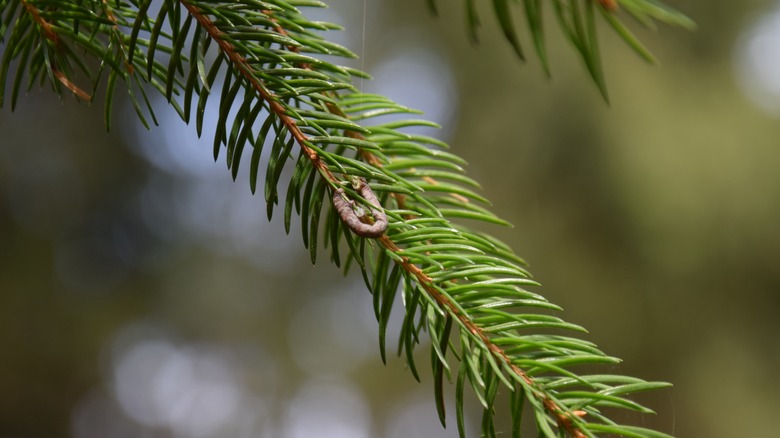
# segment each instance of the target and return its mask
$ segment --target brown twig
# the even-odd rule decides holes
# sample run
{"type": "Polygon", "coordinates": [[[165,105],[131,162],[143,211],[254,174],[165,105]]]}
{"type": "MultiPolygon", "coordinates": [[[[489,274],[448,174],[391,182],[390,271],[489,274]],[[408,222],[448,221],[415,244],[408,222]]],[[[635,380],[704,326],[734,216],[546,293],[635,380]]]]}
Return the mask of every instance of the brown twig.
{"type": "Polygon", "coordinates": [[[80,88],[68,79],[63,72],[52,67],[52,72],[55,77],[69,90],[75,94],[75,95],[83,100],[89,101],[93,98],[90,94],[80,88]]]}
{"type": "Polygon", "coordinates": [[[26,11],[30,14],[35,22],[39,25],[42,30],[45,37],[49,40],[56,45],[59,45],[59,40],[58,36],[52,28],[51,24],[46,21],[41,15],[39,10],[27,0],[21,0],[21,2],[26,11]]]}
{"type": "MultiPolygon", "coordinates": [[[[25,10],[29,13],[33,20],[41,29],[44,37],[51,42],[54,47],[59,50],[61,46],[61,41],[49,22],[41,16],[40,11],[32,4],[26,0],[22,0],[21,2],[25,10]]],[[[52,59],[49,67],[53,76],[70,91],[83,100],[90,101],[92,96],[72,82],[63,72],[54,65],[54,60],[52,59]]]]}

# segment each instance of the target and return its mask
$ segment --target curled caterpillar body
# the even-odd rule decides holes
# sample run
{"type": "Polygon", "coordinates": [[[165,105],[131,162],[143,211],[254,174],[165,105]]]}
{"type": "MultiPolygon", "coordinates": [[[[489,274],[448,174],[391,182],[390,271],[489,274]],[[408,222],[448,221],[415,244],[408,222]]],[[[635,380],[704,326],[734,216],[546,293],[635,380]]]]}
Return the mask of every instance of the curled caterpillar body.
{"type": "Polygon", "coordinates": [[[370,188],[365,180],[361,178],[360,183],[359,193],[371,206],[370,210],[374,220],[371,224],[361,221],[367,215],[358,216],[353,207],[355,203],[350,200],[345,200],[345,193],[343,189],[339,188],[335,190],[332,199],[334,207],[344,223],[356,234],[361,237],[376,238],[381,237],[385,232],[388,226],[388,220],[386,214],[381,209],[379,200],[370,188]]]}

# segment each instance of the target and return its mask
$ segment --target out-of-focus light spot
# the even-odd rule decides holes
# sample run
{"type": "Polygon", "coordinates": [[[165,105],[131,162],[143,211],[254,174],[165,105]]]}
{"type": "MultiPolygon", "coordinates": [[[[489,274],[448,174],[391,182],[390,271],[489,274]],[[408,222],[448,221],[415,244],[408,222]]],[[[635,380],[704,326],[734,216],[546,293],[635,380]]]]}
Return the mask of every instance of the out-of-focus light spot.
{"type": "Polygon", "coordinates": [[[124,412],[132,419],[146,426],[167,428],[177,434],[186,436],[205,437],[213,436],[216,431],[226,426],[237,413],[242,400],[242,392],[236,377],[227,360],[212,352],[186,348],[178,348],[163,340],[146,340],[133,345],[118,357],[114,369],[114,383],[117,399],[124,412]]]}
{"type": "Polygon", "coordinates": [[[360,438],[373,436],[370,423],[371,415],[368,402],[359,390],[346,381],[336,381],[328,383],[320,383],[313,380],[305,384],[295,395],[287,407],[281,436],[288,438],[360,438]]]}
{"type": "MultiPolygon", "coordinates": [[[[383,62],[373,70],[374,80],[365,83],[366,91],[382,94],[391,98],[397,102],[413,109],[421,110],[425,113],[423,118],[440,124],[444,129],[438,130],[431,128],[415,128],[408,131],[422,133],[444,139],[449,131],[444,131],[454,117],[457,104],[457,91],[448,63],[437,50],[416,44],[412,49],[407,48],[386,55],[383,62]]],[[[409,118],[409,114],[393,118],[409,118]]]]}
{"type": "Polygon", "coordinates": [[[748,98],[761,108],[771,114],[780,117],[780,3],[772,11],[764,14],[743,33],[737,46],[734,59],[734,66],[739,84],[748,98]]]}
{"type": "Polygon", "coordinates": [[[239,348],[222,346],[218,344],[180,344],[170,341],[165,330],[153,324],[137,323],[124,327],[106,347],[104,357],[105,385],[91,390],[76,404],[71,415],[71,433],[76,438],[166,436],[177,438],[219,438],[224,437],[249,438],[279,437],[277,420],[272,416],[269,400],[254,393],[245,378],[239,363],[252,363],[254,380],[260,375],[264,392],[275,393],[278,382],[277,369],[269,358],[255,350],[249,351],[239,348]]]}

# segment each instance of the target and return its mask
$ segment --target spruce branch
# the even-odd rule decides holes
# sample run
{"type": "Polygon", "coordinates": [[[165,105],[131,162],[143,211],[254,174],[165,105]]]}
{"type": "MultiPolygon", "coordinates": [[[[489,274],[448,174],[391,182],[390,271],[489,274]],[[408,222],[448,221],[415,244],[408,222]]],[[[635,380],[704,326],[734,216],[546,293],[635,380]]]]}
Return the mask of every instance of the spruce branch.
{"type": "MultiPolygon", "coordinates": [[[[96,91],[107,72],[105,118],[108,127],[116,85],[123,81],[137,115],[148,128],[147,116],[157,123],[146,90],[150,87],[163,95],[186,123],[193,120],[200,135],[207,101],[212,96],[219,99],[219,113],[214,140],[214,159],[225,149],[227,165],[235,180],[242,157],[250,155],[250,189],[257,191],[262,148],[271,143],[263,190],[269,218],[280,201],[279,186],[284,168],[293,167],[284,202],[284,228],[289,234],[294,210],[301,217],[303,241],[315,263],[320,245],[329,250],[332,262],[345,270],[356,264],[373,296],[382,361],[386,360],[386,331],[393,303],[399,292],[406,307],[397,352],[405,357],[413,376],[420,380],[412,353],[426,331],[430,339],[435,401],[440,420],[445,425],[444,378],[456,381],[456,420],[460,436],[466,436],[464,409],[465,386],[470,386],[483,408],[482,435],[495,436],[496,396],[502,391],[509,393],[513,436],[519,436],[523,411],[530,411],[542,436],[592,437],[601,434],[658,437],[666,435],[639,427],[618,424],[601,412],[603,408],[622,408],[650,414],[651,410],[627,398],[629,394],[665,387],[669,384],[610,374],[580,373],[578,366],[619,363],[591,343],[570,335],[586,331],[551,314],[561,308],[525,288],[536,286],[523,260],[501,241],[457,223],[461,218],[503,225],[508,224],[488,210],[490,202],[475,191],[480,185],[465,175],[461,158],[447,151],[449,145],[434,138],[405,132],[408,127],[436,125],[416,117],[387,123],[376,119],[385,114],[419,114],[383,96],[361,93],[352,84],[353,77],[369,77],[363,72],[323,60],[322,55],[352,58],[354,53],[323,38],[322,33],[340,27],[307,19],[302,8],[326,6],[316,0],[164,0],[153,14],[151,1],[108,0],[2,0],[0,39],[5,45],[0,70],[2,106],[9,68],[15,61],[18,71],[10,84],[13,109],[26,72],[29,88],[37,81],[47,81],[59,95],[63,86],[84,101],[92,97],[76,85],[78,70],[96,91]],[[91,69],[83,58],[92,58],[99,66],[91,69]]],[[[640,19],[664,17],[653,0],[586,1],[580,10],[580,0],[557,0],[552,4],[564,31],[572,39],[600,87],[604,90],[593,18],[595,7],[603,11],[612,25],[618,4],[640,19]]],[[[503,32],[521,57],[522,52],[506,0],[494,0],[493,5],[503,32]]],[[[543,56],[540,0],[525,0],[525,10],[539,55],[543,56]]],[[[466,1],[472,34],[478,21],[474,1],[466,1]]]]}

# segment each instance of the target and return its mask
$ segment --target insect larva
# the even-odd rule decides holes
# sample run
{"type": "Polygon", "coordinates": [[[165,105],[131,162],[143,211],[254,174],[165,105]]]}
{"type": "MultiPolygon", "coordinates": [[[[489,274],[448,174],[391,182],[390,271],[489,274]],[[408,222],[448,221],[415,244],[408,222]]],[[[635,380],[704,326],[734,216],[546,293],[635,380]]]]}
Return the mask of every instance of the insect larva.
{"type": "Polygon", "coordinates": [[[381,209],[379,200],[368,185],[364,178],[360,178],[359,194],[370,204],[371,215],[375,221],[371,224],[362,221],[367,215],[358,216],[354,209],[355,201],[345,199],[346,195],[342,187],[335,190],[332,198],[333,204],[337,212],[345,224],[356,234],[361,237],[376,238],[381,237],[386,231],[388,224],[388,220],[386,215],[381,209]]]}

